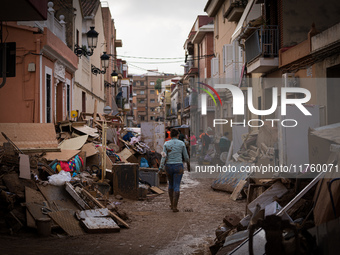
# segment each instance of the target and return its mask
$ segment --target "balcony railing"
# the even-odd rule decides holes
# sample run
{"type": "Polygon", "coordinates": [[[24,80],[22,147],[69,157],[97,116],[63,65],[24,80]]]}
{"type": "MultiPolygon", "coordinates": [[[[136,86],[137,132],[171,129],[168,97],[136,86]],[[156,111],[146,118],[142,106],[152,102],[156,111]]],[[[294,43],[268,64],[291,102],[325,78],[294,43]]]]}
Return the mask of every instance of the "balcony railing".
{"type": "Polygon", "coordinates": [[[45,21],[26,21],[18,22],[18,25],[24,25],[28,26],[37,27],[43,30],[45,26],[62,41],[66,44],[66,31],[65,26],[64,15],[60,15],[59,17],[59,21],[55,16],[55,11],[53,8],[53,2],[49,2],[48,5],[48,10],[47,15],[48,13],[47,20],[45,21]]]}
{"type": "Polygon", "coordinates": [[[278,26],[262,26],[253,33],[253,34],[246,39],[245,44],[246,60],[248,64],[255,59],[259,57],[272,58],[278,56],[279,44],[279,33],[278,26]]]}

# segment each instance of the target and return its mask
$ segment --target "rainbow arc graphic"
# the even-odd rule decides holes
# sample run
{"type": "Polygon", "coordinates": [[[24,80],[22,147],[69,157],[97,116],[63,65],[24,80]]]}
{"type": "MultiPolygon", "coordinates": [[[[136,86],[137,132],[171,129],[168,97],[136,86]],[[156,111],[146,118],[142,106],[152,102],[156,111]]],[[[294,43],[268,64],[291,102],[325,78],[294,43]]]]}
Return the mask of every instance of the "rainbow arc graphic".
{"type": "MultiPolygon", "coordinates": [[[[206,115],[207,111],[207,101],[206,94],[202,94],[201,105],[201,111],[202,115],[206,115]]],[[[222,106],[222,101],[219,95],[215,89],[211,86],[202,82],[197,82],[200,84],[206,87],[212,91],[217,97],[219,101],[221,106],[222,106]]],[[[211,97],[215,104],[216,107],[217,105],[217,104],[216,100],[213,95],[210,91],[204,88],[199,87],[199,89],[205,92],[211,97]]]]}

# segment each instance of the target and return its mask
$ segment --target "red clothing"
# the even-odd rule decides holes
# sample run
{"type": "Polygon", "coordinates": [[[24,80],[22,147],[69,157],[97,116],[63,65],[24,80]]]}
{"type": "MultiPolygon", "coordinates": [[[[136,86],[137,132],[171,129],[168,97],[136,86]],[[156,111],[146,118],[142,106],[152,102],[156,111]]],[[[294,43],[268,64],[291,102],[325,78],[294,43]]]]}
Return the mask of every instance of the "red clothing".
{"type": "Polygon", "coordinates": [[[166,133],[165,141],[167,141],[171,140],[171,138],[170,133],[172,132],[168,131],[166,133]]]}
{"type": "Polygon", "coordinates": [[[192,146],[195,145],[197,145],[197,140],[195,136],[196,135],[192,135],[191,137],[190,135],[190,142],[192,146]]]}

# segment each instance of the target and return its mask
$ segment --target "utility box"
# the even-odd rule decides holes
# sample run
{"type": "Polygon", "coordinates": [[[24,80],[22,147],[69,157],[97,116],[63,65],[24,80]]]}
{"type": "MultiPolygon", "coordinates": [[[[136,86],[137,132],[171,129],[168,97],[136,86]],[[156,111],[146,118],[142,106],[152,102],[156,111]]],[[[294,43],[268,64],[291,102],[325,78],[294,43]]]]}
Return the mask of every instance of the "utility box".
{"type": "Polygon", "coordinates": [[[141,123],[141,127],[142,141],[143,141],[149,146],[151,150],[161,153],[163,151],[163,147],[165,140],[165,126],[163,122],[143,122],[141,123]]]}
{"type": "Polygon", "coordinates": [[[158,169],[156,168],[140,168],[139,171],[139,175],[142,180],[145,181],[152,186],[154,186],[158,187],[159,185],[160,180],[159,179],[158,169]]]}

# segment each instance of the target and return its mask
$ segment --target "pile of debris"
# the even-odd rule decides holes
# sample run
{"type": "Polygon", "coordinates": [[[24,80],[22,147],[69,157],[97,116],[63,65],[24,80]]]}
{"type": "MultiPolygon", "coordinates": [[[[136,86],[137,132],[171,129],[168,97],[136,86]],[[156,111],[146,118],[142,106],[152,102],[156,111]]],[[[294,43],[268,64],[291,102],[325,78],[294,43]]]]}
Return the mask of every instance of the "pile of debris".
{"type": "MultiPolygon", "coordinates": [[[[324,254],[337,253],[336,241],[340,233],[340,182],[339,173],[335,169],[339,168],[340,156],[340,124],[322,127],[314,130],[309,130],[308,136],[310,161],[309,167],[296,174],[289,173],[284,176],[273,173],[266,178],[254,174],[237,172],[236,174],[224,173],[213,183],[212,188],[230,192],[233,201],[245,197],[247,201],[246,212],[242,215],[229,214],[224,217],[223,222],[216,230],[216,243],[210,247],[211,253],[219,255],[230,254],[324,254]],[[328,166],[322,171],[316,171],[316,165],[328,166]]],[[[266,159],[269,165],[268,159],[272,159],[274,166],[276,155],[275,144],[277,140],[277,133],[274,128],[264,127],[258,131],[246,135],[243,146],[238,153],[241,160],[229,164],[238,169],[242,166],[251,167],[266,159]]]]}
{"type": "Polygon", "coordinates": [[[161,156],[151,150],[141,141],[139,133],[132,129],[126,129],[120,117],[96,115],[83,114],[79,121],[64,121],[57,124],[25,123],[0,123],[0,232],[5,233],[14,233],[25,227],[36,228],[41,235],[49,235],[51,231],[61,229],[70,236],[81,235],[85,233],[119,232],[120,227],[129,228],[127,213],[120,209],[118,199],[126,198],[135,199],[145,199],[164,193],[159,188],[158,167],[161,156]],[[128,181],[125,175],[128,170],[131,174],[128,181]],[[116,197],[109,197],[110,193],[116,197]],[[85,118],[89,115],[90,119],[85,118]]]}
{"type": "Polygon", "coordinates": [[[266,164],[275,165],[275,161],[277,160],[277,147],[278,131],[277,127],[273,127],[269,125],[264,125],[258,130],[249,133],[244,135],[243,141],[244,141],[239,151],[233,155],[233,160],[241,162],[250,162],[260,164],[266,164]]]}

